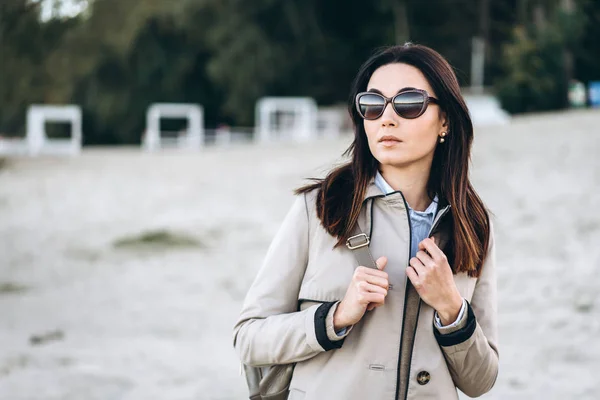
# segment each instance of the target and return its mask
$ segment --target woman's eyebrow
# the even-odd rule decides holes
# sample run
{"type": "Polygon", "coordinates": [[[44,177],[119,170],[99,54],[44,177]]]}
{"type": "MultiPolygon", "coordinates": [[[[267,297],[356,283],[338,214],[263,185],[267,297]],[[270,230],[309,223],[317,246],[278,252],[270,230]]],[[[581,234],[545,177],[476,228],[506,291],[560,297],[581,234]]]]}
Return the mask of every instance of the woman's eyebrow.
{"type": "MultiPolygon", "coordinates": [[[[398,94],[407,91],[411,90],[415,90],[415,88],[413,87],[405,87],[400,89],[395,93],[398,94]]],[[[377,93],[383,95],[383,94],[380,90],[373,88],[372,88],[367,91],[370,92],[377,93]]]]}
{"type": "Polygon", "coordinates": [[[406,87],[401,89],[397,92],[400,93],[406,91],[413,90],[417,89],[413,87],[406,87]]]}

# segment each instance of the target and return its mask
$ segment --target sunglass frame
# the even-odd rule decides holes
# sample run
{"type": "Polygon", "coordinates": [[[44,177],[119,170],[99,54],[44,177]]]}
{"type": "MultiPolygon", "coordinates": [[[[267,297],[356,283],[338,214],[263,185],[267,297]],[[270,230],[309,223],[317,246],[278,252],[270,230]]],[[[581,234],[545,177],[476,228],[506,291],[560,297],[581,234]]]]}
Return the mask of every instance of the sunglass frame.
{"type": "Polygon", "coordinates": [[[390,98],[387,97],[380,93],[374,92],[361,92],[356,95],[355,104],[356,109],[360,117],[366,120],[376,120],[382,116],[388,104],[392,103],[392,108],[397,115],[406,119],[415,119],[424,114],[428,107],[429,103],[439,104],[439,100],[437,98],[430,96],[426,90],[418,89],[411,89],[409,90],[402,91],[390,98]],[[407,93],[418,93],[422,95],[424,99],[421,109],[417,115],[413,117],[407,117],[399,113],[394,106],[393,101],[396,97],[407,93]],[[359,102],[361,97],[365,95],[375,95],[384,99],[384,104],[382,110],[378,116],[373,118],[366,118],[361,111],[359,102]]]}

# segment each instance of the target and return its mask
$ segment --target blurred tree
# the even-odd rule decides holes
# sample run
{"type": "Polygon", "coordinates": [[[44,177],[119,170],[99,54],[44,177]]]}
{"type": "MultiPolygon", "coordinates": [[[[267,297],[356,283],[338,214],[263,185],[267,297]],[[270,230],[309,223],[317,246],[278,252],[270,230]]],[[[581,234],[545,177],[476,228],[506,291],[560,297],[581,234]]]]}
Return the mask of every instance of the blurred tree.
{"type": "Polygon", "coordinates": [[[395,43],[400,44],[407,42],[411,40],[408,13],[408,5],[406,0],[379,0],[373,4],[380,6],[378,7],[385,12],[389,12],[392,16],[395,43]]]}
{"type": "Polygon", "coordinates": [[[89,15],[77,30],[71,33],[60,50],[53,55],[57,101],[64,102],[70,100],[82,105],[84,113],[85,144],[107,144],[111,143],[134,144],[139,143],[145,127],[145,114],[149,105],[155,102],[185,102],[200,103],[205,107],[206,123],[215,124],[218,119],[218,106],[223,99],[208,79],[205,72],[208,56],[203,40],[191,37],[186,26],[181,21],[184,17],[182,8],[173,8],[168,1],[123,2],[112,0],[95,0],[89,15]]]}
{"type": "Polygon", "coordinates": [[[486,51],[487,61],[485,72],[485,82],[486,86],[492,86],[497,79],[505,74],[504,70],[505,66],[505,56],[503,50],[504,46],[512,41],[514,36],[513,30],[518,23],[520,18],[519,13],[520,7],[517,5],[523,0],[506,0],[504,1],[497,1],[491,2],[490,7],[489,44],[486,51]]]}
{"type": "Polygon", "coordinates": [[[50,53],[57,47],[66,33],[77,25],[78,19],[54,19],[44,22],[39,21],[40,4],[31,2],[27,0],[1,0],[0,5],[0,134],[13,135],[20,135],[24,134],[25,115],[28,106],[33,103],[43,103],[50,98],[50,77],[45,62],[50,53]]]}
{"type": "Polygon", "coordinates": [[[574,77],[585,82],[594,81],[600,81],[600,1],[596,0],[579,0],[576,4],[576,6],[586,18],[585,24],[581,40],[576,43],[574,47],[574,77]]]}
{"type": "Polygon", "coordinates": [[[567,94],[569,82],[573,75],[572,62],[572,52],[577,49],[586,25],[587,17],[582,10],[575,7],[574,2],[567,7],[562,0],[543,0],[533,4],[530,23],[515,29],[513,41],[504,47],[504,75],[496,81],[496,85],[503,107],[512,113],[557,109],[567,107],[567,94]]]}
{"type": "Polygon", "coordinates": [[[266,95],[279,96],[313,96],[320,104],[330,104],[345,101],[352,78],[359,65],[375,47],[384,43],[393,43],[393,31],[378,21],[386,17],[384,11],[371,7],[365,7],[364,1],[350,0],[342,7],[332,2],[285,0],[257,0],[250,3],[234,0],[208,0],[191,2],[189,18],[195,22],[194,35],[206,36],[212,55],[207,66],[209,77],[227,93],[222,110],[239,124],[248,125],[253,124],[254,106],[259,98],[266,95]]]}
{"type": "Polygon", "coordinates": [[[253,124],[254,105],[260,96],[268,95],[283,95],[312,96],[321,104],[339,103],[345,100],[353,77],[359,66],[376,47],[388,44],[403,43],[407,40],[430,45],[449,58],[457,67],[461,81],[467,81],[470,65],[471,39],[477,29],[460,21],[478,16],[478,9],[470,6],[472,0],[456,0],[450,4],[437,0],[431,2],[379,0],[374,7],[357,0],[347,0],[342,7],[334,2],[286,0],[257,0],[250,4],[236,0],[188,1],[190,8],[189,17],[196,22],[195,35],[206,35],[212,55],[208,65],[209,76],[227,95],[222,111],[240,124],[253,124]]]}

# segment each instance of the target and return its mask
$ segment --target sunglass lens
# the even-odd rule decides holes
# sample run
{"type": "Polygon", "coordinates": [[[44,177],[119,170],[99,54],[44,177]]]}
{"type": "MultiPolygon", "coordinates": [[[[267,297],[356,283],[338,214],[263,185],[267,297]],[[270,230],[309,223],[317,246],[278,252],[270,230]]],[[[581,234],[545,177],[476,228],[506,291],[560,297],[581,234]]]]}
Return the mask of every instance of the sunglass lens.
{"type": "Polygon", "coordinates": [[[410,119],[417,118],[421,113],[425,101],[425,97],[422,93],[414,92],[399,93],[393,100],[393,104],[394,108],[398,114],[404,118],[410,119]]]}
{"type": "Polygon", "coordinates": [[[365,94],[360,97],[358,102],[359,110],[360,114],[366,119],[376,119],[382,114],[385,104],[385,99],[380,96],[376,94],[365,94]]]}

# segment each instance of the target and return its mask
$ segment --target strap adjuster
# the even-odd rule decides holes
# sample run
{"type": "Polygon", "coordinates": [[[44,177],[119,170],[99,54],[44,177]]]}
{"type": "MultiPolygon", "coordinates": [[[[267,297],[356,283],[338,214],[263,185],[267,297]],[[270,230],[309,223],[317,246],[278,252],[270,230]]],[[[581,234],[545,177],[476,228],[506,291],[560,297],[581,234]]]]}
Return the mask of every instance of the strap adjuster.
{"type": "Polygon", "coordinates": [[[370,240],[368,236],[364,233],[362,233],[351,237],[347,239],[346,245],[348,249],[353,250],[361,248],[369,245],[370,244],[370,240]],[[362,242],[360,242],[354,245],[351,244],[351,241],[356,240],[362,240],[362,242]]]}

